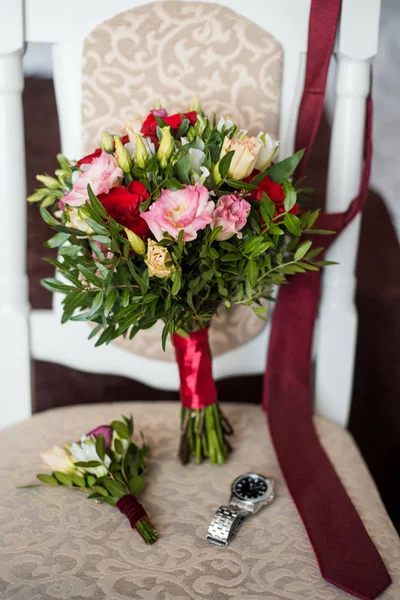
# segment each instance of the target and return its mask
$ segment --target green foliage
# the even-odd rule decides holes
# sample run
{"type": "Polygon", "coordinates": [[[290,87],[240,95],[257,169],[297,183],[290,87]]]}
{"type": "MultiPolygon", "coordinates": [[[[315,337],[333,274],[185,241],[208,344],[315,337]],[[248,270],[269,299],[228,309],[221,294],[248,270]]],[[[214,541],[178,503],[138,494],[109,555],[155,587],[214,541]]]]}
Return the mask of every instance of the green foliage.
{"type": "MultiPolygon", "coordinates": [[[[166,278],[150,277],[145,255],[134,254],[122,225],[109,216],[89,185],[86,203],[78,208],[79,219],[71,225],[71,207],[60,212],[56,201],[71,189],[73,176],[78,167],[60,154],[58,158],[60,167],[54,176],[38,176],[43,187],[34,192],[28,201],[40,203],[41,217],[56,233],[45,243],[49,248],[58,248],[58,259],[45,259],[57,269],[57,277],[45,279],[42,283],[48,290],[64,294],[62,323],[70,320],[94,322],[88,337],[95,339],[95,345],[108,344],[119,336],[133,338],[139,330],[151,327],[158,320],[164,320],[161,342],[164,349],[168,338],[178,331],[181,335],[207,326],[222,304],[229,308],[236,304],[250,305],[260,318],[265,318],[262,301],[270,297],[271,287],[284,283],[289,275],[316,269],[328,264],[317,260],[312,248],[301,243],[304,235],[310,233],[330,234],[314,227],[318,222],[318,210],[293,214],[300,196],[309,192],[305,187],[296,189],[290,181],[303,155],[303,150],[267,168],[249,181],[228,178],[228,173],[234,154],[232,150],[220,158],[225,136],[232,137],[236,130],[235,124],[217,129],[215,120],[205,119],[203,125],[192,126],[184,117],[181,126],[174,133],[173,150],[165,165],[156,155],[150,156],[140,166],[133,158],[125,163],[124,185],[135,179],[142,181],[151,196],[139,206],[143,212],[159,197],[162,189],[177,190],[188,184],[194,184],[202,174],[197,170],[191,149],[204,154],[203,165],[209,172],[201,182],[216,195],[210,199],[217,201],[220,195],[238,193],[246,198],[266,176],[283,186],[284,206],[279,213],[275,204],[263,191],[259,201],[250,200],[252,208],[241,238],[235,235],[228,240],[218,241],[222,226],[213,230],[208,226],[199,232],[195,240],[185,243],[183,229],[177,240],[166,234],[159,244],[168,250],[170,258],[165,265],[173,271],[166,278]]],[[[129,424],[123,421],[113,423],[113,427],[121,439],[129,439],[129,424]]],[[[157,117],[159,138],[164,123],[162,118],[157,117]]],[[[119,154],[126,152],[118,141],[119,154]]],[[[122,450],[119,441],[116,450],[122,450]]]]}

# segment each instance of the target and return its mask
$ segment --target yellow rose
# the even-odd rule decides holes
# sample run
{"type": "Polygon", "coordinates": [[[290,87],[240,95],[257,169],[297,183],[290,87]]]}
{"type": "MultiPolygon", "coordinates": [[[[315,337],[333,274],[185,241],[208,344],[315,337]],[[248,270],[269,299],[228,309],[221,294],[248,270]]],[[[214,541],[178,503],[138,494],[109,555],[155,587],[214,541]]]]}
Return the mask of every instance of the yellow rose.
{"type": "Polygon", "coordinates": [[[221,152],[220,159],[231,151],[235,151],[227,174],[228,178],[239,180],[243,179],[250,175],[255,167],[256,161],[262,145],[260,141],[253,137],[235,138],[231,139],[225,136],[221,152]]]}
{"type": "Polygon", "coordinates": [[[148,242],[146,263],[150,277],[155,276],[161,278],[168,277],[173,272],[175,268],[173,264],[166,266],[165,263],[172,262],[172,258],[167,248],[159,245],[156,241],[148,239],[148,242]]]}

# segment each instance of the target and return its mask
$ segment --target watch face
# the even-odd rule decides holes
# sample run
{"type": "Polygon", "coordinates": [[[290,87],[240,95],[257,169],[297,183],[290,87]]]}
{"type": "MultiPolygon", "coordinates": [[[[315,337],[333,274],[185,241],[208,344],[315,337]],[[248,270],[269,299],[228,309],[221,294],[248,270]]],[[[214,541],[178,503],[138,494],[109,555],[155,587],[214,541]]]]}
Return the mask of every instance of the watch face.
{"type": "Polygon", "coordinates": [[[249,473],[240,477],[234,482],[233,489],[235,496],[241,500],[251,502],[257,502],[266,498],[269,494],[269,487],[268,480],[260,475],[249,473]]]}

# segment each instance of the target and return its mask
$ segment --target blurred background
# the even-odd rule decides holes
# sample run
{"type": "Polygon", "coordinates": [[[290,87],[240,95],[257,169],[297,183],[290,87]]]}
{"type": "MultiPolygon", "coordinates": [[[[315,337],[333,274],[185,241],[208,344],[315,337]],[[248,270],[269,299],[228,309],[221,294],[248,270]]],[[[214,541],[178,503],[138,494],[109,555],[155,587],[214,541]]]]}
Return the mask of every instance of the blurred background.
{"type": "MultiPolygon", "coordinates": [[[[356,300],[359,318],[359,326],[352,409],[349,427],[377,484],[387,509],[396,527],[400,532],[400,364],[399,360],[400,338],[400,204],[397,191],[400,187],[400,154],[398,150],[400,131],[399,103],[400,99],[400,11],[398,0],[383,0],[379,55],[375,63],[373,90],[375,109],[374,134],[374,158],[370,193],[363,216],[357,271],[358,284],[356,300]]],[[[60,144],[52,75],[50,46],[38,44],[28,45],[25,60],[25,82],[24,101],[28,194],[33,193],[36,173],[51,172],[57,167],[55,157],[60,150],[60,144]]],[[[171,392],[161,392],[128,379],[114,376],[88,374],[54,364],[34,361],[35,412],[70,404],[115,401],[178,399],[178,394],[171,392]]],[[[28,272],[30,283],[30,301],[33,308],[50,308],[52,295],[40,286],[40,279],[52,275],[52,267],[40,259],[54,253],[42,245],[49,235],[36,207],[28,206],[28,272]]],[[[334,68],[332,63],[325,119],[320,129],[309,165],[309,186],[314,188],[313,203],[323,207],[330,133],[330,120],[334,104],[333,88],[334,68]]],[[[258,403],[261,397],[262,377],[226,379],[217,383],[220,400],[258,403]]]]}

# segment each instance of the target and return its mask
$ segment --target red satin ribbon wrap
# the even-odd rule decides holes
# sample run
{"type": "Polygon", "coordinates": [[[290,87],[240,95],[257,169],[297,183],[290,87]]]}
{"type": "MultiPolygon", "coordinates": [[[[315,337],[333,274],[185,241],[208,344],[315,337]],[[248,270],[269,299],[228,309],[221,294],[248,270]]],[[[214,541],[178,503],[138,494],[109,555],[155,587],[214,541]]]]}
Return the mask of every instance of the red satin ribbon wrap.
{"type": "Polygon", "coordinates": [[[208,328],[190,333],[187,338],[174,334],[173,339],[177,363],[179,368],[180,378],[180,389],[181,403],[184,408],[195,409],[202,409],[212,404],[216,401],[217,395],[216,389],[212,374],[212,360],[208,337],[208,328]]]}
{"type": "Polygon", "coordinates": [[[120,512],[125,515],[128,519],[132,528],[132,529],[136,528],[137,524],[148,516],[146,512],[135,496],[128,494],[119,499],[116,505],[120,512]]]}

